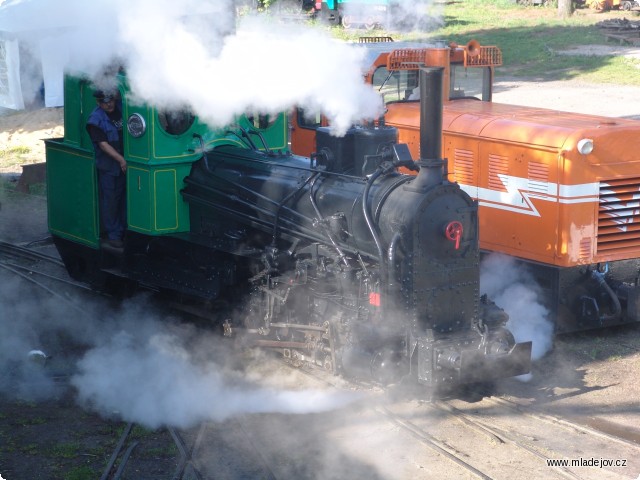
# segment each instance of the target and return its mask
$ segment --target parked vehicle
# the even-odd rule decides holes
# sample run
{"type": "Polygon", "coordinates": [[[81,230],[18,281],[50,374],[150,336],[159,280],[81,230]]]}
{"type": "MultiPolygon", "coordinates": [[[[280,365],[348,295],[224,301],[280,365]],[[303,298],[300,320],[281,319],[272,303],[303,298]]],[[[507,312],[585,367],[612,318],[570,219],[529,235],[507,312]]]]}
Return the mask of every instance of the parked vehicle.
{"type": "Polygon", "coordinates": [[[386,22],[389,8],[389,0],[325,0],[313,2],[312,8],[316,16],[332,25],[341,25],[345,28],[350,28],[354,26],[363,26],[368,29],[372,29],[386,22]]]}
{"type": "Polygon", "coordinates": [[[640,1],[634,0],[624,0],[620,2],[620,8],[625,11],[630,11],[637,8],[640,8],[640,1]]]}

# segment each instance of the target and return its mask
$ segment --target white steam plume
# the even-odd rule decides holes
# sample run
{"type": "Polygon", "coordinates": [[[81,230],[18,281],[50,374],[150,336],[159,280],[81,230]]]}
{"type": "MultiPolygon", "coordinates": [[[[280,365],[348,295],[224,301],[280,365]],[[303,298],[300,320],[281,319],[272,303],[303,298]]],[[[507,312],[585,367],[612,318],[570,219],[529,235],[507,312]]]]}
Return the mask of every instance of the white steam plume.
{"type": "Polygon", "coordinates": [[[486,257],[481,264],[480,291],[485,294],[509,315],[509,321],[507,325],[518,342],[532,341],[532,359],[537,360],[547,353],[552,346],[554,329],[553,324],[549,317],[549,310],[541,303],[539,288],[532,276],[522,265],[517,265],[514,257],[493,253],[486,257]]]}
{"type": "Polygon", "coordinates": [[[355,394],[315,390],[281,390],[258,387],[224,371],[223,365],[211,359],[207,353],[220,349],[227,351],[217,339],[199,340],[199,346],[194,348],[184,331],[170,330],[158,324],[153,330],[142,335],[129,331],[122,331],[103,344],[89,351],[79,363],[79,372],[71,381],[78,390],[80,402],[107,415],[115,414],[125,420],[139,423],[151,428],[165,426],[188,427],[204,420],[220,421],[237,414],[258,412],[303,413],[327,411],[344,406],[358,398],[355,394]]]}
{"type": "Polygon", "coordinates": [[[266,18],[246,17],[235,26],[233,0],[119,0],[59,0],[39,3],[36,18],[54,18],[65,30],[29,31],[30,41],[66,53],[66,60],[60,56],[56,60],[65,62],[67,70],[87,73],[98,81],[99,72],[115,60],[125,64],[134,96],[158,106],[188,106],[214,127],[229,124],[234,115],[257,110],[263,113],[275,113],[299,104],[312,113],[325,113],[337,133],[343,133],[353,122],[377,117],[382,111],[381,101],[376,92],[364,83],[361,70],[364,52],[345,43],[336,41],[323,31],[301,26],[282,25],[266,18]]]}
{"type": "Polygon", "coordinates": [[[367,27],[373,24],[381,24],[385,30],[390,31],[425,33],[444,26],[444,3],[431,0],[392,0],[388,2],[379,1],[375,2],[349,2],[340,4],[340,11],[343,19],[348,25],[358,28],[367,27]],[[386,12],[381,10],[386,5],[386,12]]]}
{"type": "Polygon", "coordinates": [[[48,293],[40,292],[7,271],[0,269],[0,394],[30,400],[43,400],[61,394],[60,385],[53,382],[52,374],[72,375],[71,382],[82,405],[95,410],[106,416],[116,416],[154,428],[164,425],[186,427],[203,420],[221,420],[240,413],[275,412],[296,414],[325,411],[342,407],[360,398],[355,394],[325,390],[299,390],[259,386],[262,373],[247,366],[245,357],[237,364],[240,352],[232,350],[231,341],[204,332],[193,326],[179,323],[173,318],[158,314],[144,297],[131,300],[121,309],[114,311],[101,303],[85,299],[81,310],[48,293]],[[41,350],[54,359],[44,365],[29,358],[29,352],[41,350]],[[87,350],[81,358],[76,357],[78,345],[87,350]]]}
{"type": "Polygon", "coordinates": [[[390,15],[388,23],[388,29],[404,32],[428,32],[440,28],[444,26],[444,2],[437,2],[433,0],[392,0],[389,7],[390,15]]]}

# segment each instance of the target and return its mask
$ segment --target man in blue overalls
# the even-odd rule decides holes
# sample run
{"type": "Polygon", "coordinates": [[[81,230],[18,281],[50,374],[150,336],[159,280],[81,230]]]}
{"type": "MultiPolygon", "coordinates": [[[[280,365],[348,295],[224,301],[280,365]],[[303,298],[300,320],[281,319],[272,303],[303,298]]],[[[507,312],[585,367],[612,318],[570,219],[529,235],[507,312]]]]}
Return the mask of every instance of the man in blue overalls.
{"type": "Polygon", "coordinates": [[[123,142],[122,129],[123,125],[121,108],[116,94],[99,90],[94,93],[98,105],[89,116],[86,127],[94,146],[100,198],[100,213],[103,227],[107,236],[107,244],[114,248],[122,248],[124,232],[126,227],[126,171],[127,165],[123,155],[123,142]]]}

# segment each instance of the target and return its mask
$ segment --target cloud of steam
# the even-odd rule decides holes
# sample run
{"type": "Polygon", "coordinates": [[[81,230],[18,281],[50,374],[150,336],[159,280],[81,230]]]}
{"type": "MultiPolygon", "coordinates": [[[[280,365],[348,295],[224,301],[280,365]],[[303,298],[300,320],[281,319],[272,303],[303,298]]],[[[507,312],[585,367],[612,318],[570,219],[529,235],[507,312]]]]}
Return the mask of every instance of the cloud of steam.
{"type": "Polygon", "coordinates": [[[48,51],[65,52],[57,55],[56,61],[65,62],[67,71],[85,72],[100,82],[99,73],[116,59],[125,65],[134,96],[157,106],[189,106],[202,118],[213,126],[229,124],[234,116],[249,111],[272,113],[286,110],[295,105],[301,105],[311,113],[325,113],[338,134],[343,133],[353,122],[377,117],[382,111],[381,100],[375,91],[364,84],[361,72],[363,57],[361,49],[334,40],[322,30],[276,23],[272,18],[245,17],[235,26],[234,0],[94,0],[87,2],[79,0],[42,1],[24,3],[24,8],[37,7],[37,18],[52,18],[50,25],[65,26],[64,30],[51,31],[36,22],[37,31],[29,31],[29,40],[48,51]]]}
{"type": "Polygon", "coordinates": [[[444,26],[444,3],[431,0],[392,0],[388,2],[381,1],[375,2],[350,2],[339,5],[343,23],[355,28],[368,28],[372,25],[378,25],[389,31],[412,32],[425,33],[444,26]],[[386,11],[381,9],[386,5],[386,11]]]}
{"type": "Polygon", "coordinates": [[[200,348],[194,348],[195,333],[199,338],[201,333],[158,325],[142,334],[130,329],[121,331],[99,346],[89,351],[79,363],[79,372],[72,380],[82,403],[107,415],[114,414],[124,419],[155,428],[165,425],[187,427],[204,420],[220,421],[240,413],[276,412],[297,414],[330,410],[344,406],[357,398],[354,394],[314,390],[297,391],[262,388],[248,383],[238,376],[225,373],[222,365],[207,356],[206,352],[224,348],[217,338],[197,339],[200,348]]]}
{"type": "Polygon", "coordinates": [[[54,395],[55,386],[53,379],[45,372],[40,361],[33,362],[28,355],[30,351],[40,349],[50,351],[56,340],[53,331],[59,318],[75,318],[70,311],[50,296],[40,296],[31,292],[17,276],[4,268],[1,268],[0,276],[0,393],[14,395],[20,398],[35,400],[43,399],[54,395]],[[47,347],[42,346],[44,337],[49,341],[47,347]]]}
{"type": "MultiPolygon", "coordinates": [[[[311,112],[323,112],[338,132],[343,132],[355,121],[361,118],[373,118],[380,113],[380,100],[377,94],[363,83],[361,72],[363,52],[345,43],[332,40],[316,30],[282,25],[274,32],[272,27],[256,18],[247,18],[239,26],[237,33],[226,38],[218,56],[212,56],[192,31],[176,26],[170,42],[165,41],[158,49],[158,56],[162,56],[162,63],[147,51],[139,51],[136,60],[129,66],[132,88],[146,101],[163,104],[177,102],[196,108],[199,116],[214,125],[228,124],[236,114],[254,109],[270,113],[286,110],[296,103],[311,112]]],[[[158,43],[163,36],[161,31],[148,30],[144,45],[158,43]]],[[[135,33],[137,26],[124,24],[125,37],[135,33]]]]}
{"type": "Polygon", "coordinates": [[[64,358],[64,376],[73,373],[71,380],[81,404],[108,416],[115,416],[153,428],[164,425],[187,427],[203,420],[221,420],[240,413],[276,412],[300,414],[326,411],[342,407],[360,398],[354,394],[325,390],[297,390],[259,386],[257,372],[237,370],[235,363],[238,353],[231,348],[228,341],[206,333],[196,327],[180,324],[176,319],[155,313],[151,304],[142,297],[129,302],[121,310],[106,309],[100,303],[85,301],[80,309],[47,293],[43,294],[7,271],[0,270],[0,393],[32,400],[45,400],[59,392],[51,375],[58,368],[56,362],[64,358]],[[29,352],[40,349],[54,359],[43,366],[38,355],[29,360],[29,352]],[[77,358],[77,346],[87,350],[81,358],[77,358]]]}
{"type": "Polygon", "coordinates": [[[405,32],[428,32],[440,28],[444,26],[444,2],[437,2],[433,0],[393,0],[389,9],[390,13],[390,17],[387,27],[389,30],[405,32]]]}
{"type": "Polygon", "coordinates": [[[530,273],[521,265],[517,265],[513,257],[493,253],[486,257],[481,264],[480,286],[482,294],[487,294],[495,303],[506,311],[510,318],[507,326],[514,335],[517,342],[532,341],[532,359],[536,360],[542,357],[551,348],[553,340],[553,324],[549,317],[549,311],[542,303],[538,286],[530,273]]]}

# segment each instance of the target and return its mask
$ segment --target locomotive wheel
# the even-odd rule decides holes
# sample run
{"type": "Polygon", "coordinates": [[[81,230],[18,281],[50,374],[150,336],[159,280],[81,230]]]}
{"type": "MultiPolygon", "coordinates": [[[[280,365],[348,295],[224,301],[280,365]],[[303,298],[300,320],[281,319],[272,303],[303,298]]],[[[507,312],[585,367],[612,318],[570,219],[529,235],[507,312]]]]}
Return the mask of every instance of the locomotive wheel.
{"type": "Polygon", "coordinates": [[[374,380],[383,385],[389,385],[399,378],[401,378],[403,373],[409,371],[409,369],[405,359],[399,354],[393,351],[379,351],[372,357],[371,364],[371,376],[374,380]]]}
{"type": "Polygon", "coordinates": [[[630,11],[632,8],[632,3],[629,1],[625,1],[621,3],[621,6],[624,11],[630,11]]]}
{"type": "Polygon", "coordinates": [[[341,17],[341,22],[342,26],[346,29],[350,29],[353,25],[353,19],[351,16],[347,15],[341,17]]]}
{"type": "Polygon", "coordinates": [[[368,19],[365,23],[364,25],[367,30],[372,30],[376,28],[377,23],[372,19],[368,19]]]}

